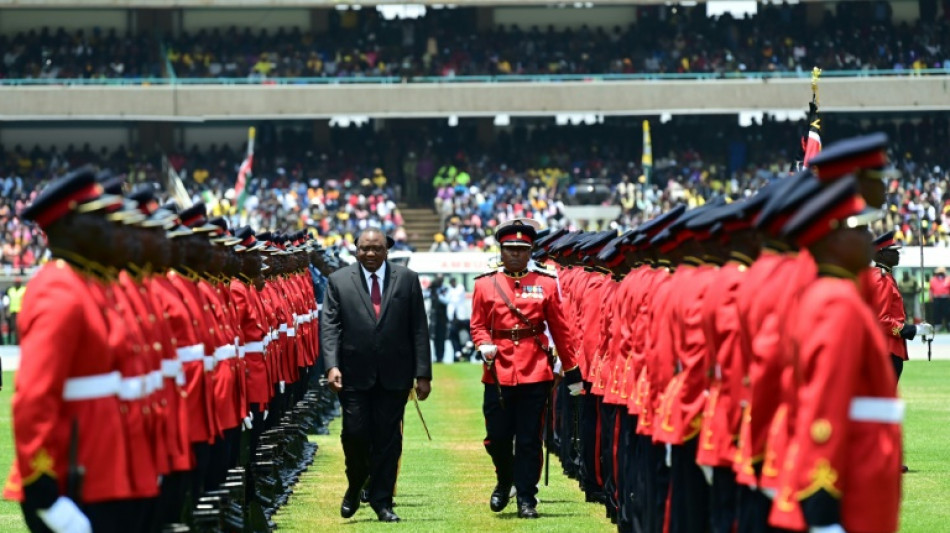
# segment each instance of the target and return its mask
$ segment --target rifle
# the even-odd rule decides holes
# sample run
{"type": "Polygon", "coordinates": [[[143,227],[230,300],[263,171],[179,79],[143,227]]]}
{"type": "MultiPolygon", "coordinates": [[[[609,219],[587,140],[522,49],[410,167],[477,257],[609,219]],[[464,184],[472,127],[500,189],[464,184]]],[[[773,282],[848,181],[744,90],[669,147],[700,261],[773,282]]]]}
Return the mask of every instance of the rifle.
{"type": "Polygon", "coordinates": [[[81,501],[81,495],[83,480],[85,473],[84,467],[78,464],[78,443],[79,437],[78,420],[74,418],[71,424],[70,437],[68,451],[67,495],[68,497],[77,503],[81,501]]]}

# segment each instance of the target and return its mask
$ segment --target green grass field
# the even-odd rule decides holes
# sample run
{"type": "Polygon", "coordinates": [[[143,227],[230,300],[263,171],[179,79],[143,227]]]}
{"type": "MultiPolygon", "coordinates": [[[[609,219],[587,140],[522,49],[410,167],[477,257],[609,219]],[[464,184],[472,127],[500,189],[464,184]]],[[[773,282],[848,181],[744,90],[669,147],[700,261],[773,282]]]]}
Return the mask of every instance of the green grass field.
{"type": "MultiPolygon", "coordinates": [[[[529,531],[613,531],[599,507],[585,503],[574,482],[562,476],[557,464],[552,465],[550,487],[541,487],[539,511],[543,517],[535,522],[516,519],[513,504],[501,515],[489,512],[487,500],[494,483],[493,469],[481,443],[484,429],[480,406],[481,389],[479,365],[436,366],[433,397],[421,405],[434,440],[429,443],[411,403],[406,415],[404,452],[396,499],[396,511],[404,520],[403,528],[414,532],[529,531]]],[[[905,477],[902,532],[941,532],[950,520],[950,454],[944,451],[950,432],[950,361],[930,362],[916,361],[905,366],[901,392],[908,403],[905,437],[906,462],[912,470],[905,477]]],[[[371,509],[362,507],[354,518],[344,522],[337,513],[345,485],[338,421],[331,426],[332,435],[315,438],[320,446],[313,467],[304,475],[288,505],[274,517],[281,530],[304,532],[342,530],[353,532],[390,530],[393,526],[378,523],[371,509]]],[[[0,466],[5,477],[12,455],[9,405],[13,375],[4,373],[5,388],[0,394],[0,466]]],[[[0,501],[0,532],[25,532],[17,505],[0,501]]]]}

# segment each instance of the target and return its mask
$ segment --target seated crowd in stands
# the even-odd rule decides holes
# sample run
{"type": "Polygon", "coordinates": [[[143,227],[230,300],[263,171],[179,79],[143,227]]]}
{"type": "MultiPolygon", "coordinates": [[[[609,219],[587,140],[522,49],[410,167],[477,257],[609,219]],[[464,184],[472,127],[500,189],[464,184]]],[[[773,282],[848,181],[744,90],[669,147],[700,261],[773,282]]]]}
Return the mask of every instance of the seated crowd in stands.
{"type": "MultiPolygon", "coordinates": [[[[619,229],[630,227],[680,201],[696,206],[719,193],[741,198],[767,181],[787,174],[798,155],[800,124],[770,120],[741,128],[732,117],[678,117],[652,126],[654,162],[649,179],[641,165],[641,127],[639,119],[610,118],[595,126],[556,126],[550,121],[525,121],[499,131],[490,146],[477,142],[473,123],[464,121],[456,128],[438,120],[414,122],[411,136],[398,129],[375,130],[370,126],[331,129],[331,145],[315,147],[312,131],[268,122],[259,124],[252,176],[244,196],[234,194],[235,177],[245,154],[241,146],[180,147],[168,154],[168,164],[180,174],[190,194],[207,202],[215,215],[228,215],[257,227],[312,227],[328,245],[350,240],[358,231],[372,224],[396,235],[400,249],[409,249],[408,241],[433,243],[430,249],[452,251],[493,249],[492,229],[514,216],[531,216],[551,225],[565,224],[564,205],[595,203],[621,206],[621,217],[611,222],[619,229]],[[408,235],[398,205],[430,206],[439,214],[443,229],[439,235],[408,235]],[[592,199],[586,191],[592,182],[601,193],[592,199]]],[[[895,175],[888,180],[888,213],[882,227],[897,229],[904,244],[918,244],[917,213],[923,212],[924,243],[949,246],[950,238],[950,114],[931,113],[900,122],[871,117],[828,116],[825,120],[826,142],[870,131],[886,131],[891,138],[895,175]]],[[[126,182],[164,184],[161,155],[120,147],[111,151],[71,146],[55,148],[0,146],[0,264],[10,267],[30,266],[43,256],[43,244],[34,229],[22,225],[15,215],[50,177],[89,163],[127,177],[126,182]]]]}
{"type": "Polygon", "coordinates": [[[193,30],[157,39],[148,34],[118,37],[114,30],[65,32],[46,29],[0,37],[0,50],[5,51],[0,66],[0,78],[140,77],[160,74],[163,61],[157,61],[162,49],[175,75],[184,78],[236,78],[267,79],[291,77],[340,77],[574,74],[713,73],[808,71],[816,65],[828,70],[918,70],[928,68],[950,68],[950,29],[945,12],[941,18],[923,16],[913,23],[894,22],[888,2],[838,2],[817,24],[807,21],[805,2],[792,5],[762,5],[756,16],[737,19],[728,14],[713,18],[706,17],[706,6],[637,6],[637,21],[627,27],[582,27],[574,29],[511,25],[479,30],[476,9],[429,10],[422,19],[386,20],[377,10],[329,11],[327,30],[315,33],[297,28],[261,29],[228,27],[193,30]]]}

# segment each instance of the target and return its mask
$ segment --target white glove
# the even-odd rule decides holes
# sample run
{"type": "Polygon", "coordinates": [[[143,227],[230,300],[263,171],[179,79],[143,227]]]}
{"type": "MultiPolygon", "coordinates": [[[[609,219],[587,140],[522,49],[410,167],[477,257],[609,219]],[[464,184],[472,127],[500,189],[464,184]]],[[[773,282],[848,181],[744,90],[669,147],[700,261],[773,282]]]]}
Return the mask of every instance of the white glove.
{"type": "Polygon", "coordinates": [[[50,508],[37,510],[37,514],[47,527],[55,533],[92,533],[92,528],[89,520],[72,500],[61,495],[50,508]]]}
{"type": "Polygon", "coordinates": [[[485,345],[480,345],[478,349],[481,354],[483,359],[487,362],[491,361],[497,353],[497,346],[492,344],[483,344],[485,345]]]}
{"type": "Polygon", "coordinates": [[[279,391],[280,393],[284,393],[285,391],[285,385],[286,385],[285,381],[280,381],[279,384],[279,391]]]}
{"type": "Polygon", "coordinates": [[[569,394],[572,396],[578,396],[582,393],[583,389],[583,382],[571,383],[573,384],[568,385],[569,394]]]}
{"type": "Polygon", "coordinates": [[[775,489],[763,487],[760,489],[762,493],[763,494],[771,500],[774,500],[777,495],[777,491],[775,489]]]}
{"type": "Polygon", "coordinates": [[[708,485],[713,486],[713,468],[709,466],[705,465],[697,465],[702,471],[704,477],[708,485]]]}
{"type": "Polygon", "coordinates": [[[243,426],[245,430],[249,430],[253,429],[252,417],[253,416],[249,415],[243,419],[243,426]]]}
{"type": "Polygon", "coordinates": [[[671,469],[672,463],[672,448],[671,444],[666,443],[665,446],[665,465],[671,469]]]}
{"type": "Polygon", "coordinates": [[[263,414],[263,420],[266,420],[269,414],[269,410],[265,410],[263,414]]]}
{"type": "Polygon", "coordinates": [[[931,324],[927,323],[923,323],[916,325],[916,334],[921,336],[926,341],[928,337],[932,337],[934,334],[934,328],[931,324]]]}
{"type": "Polygon", "coordinates": [[[833,525],[821,526],[813,526],[809,528],[809,533],[846,533],[845,529],[839,524],[831,524],[833,525]]]}

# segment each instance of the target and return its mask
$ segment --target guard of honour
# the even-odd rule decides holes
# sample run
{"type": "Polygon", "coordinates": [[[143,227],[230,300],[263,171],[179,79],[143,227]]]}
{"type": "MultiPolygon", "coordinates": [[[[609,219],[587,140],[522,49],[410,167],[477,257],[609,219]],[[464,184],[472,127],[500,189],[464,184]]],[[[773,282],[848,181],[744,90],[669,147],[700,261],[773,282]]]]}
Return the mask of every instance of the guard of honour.
{"type": "Polygon", "coordinates": [[[614,232],[539,232],[534,220],[514,220],[498,230],[503,265],[476,280],[471,325],[473,341],[486,361],[484,403],[487,432],[485,443],[498,478],[490,500],[491,511],[501,512],[516,493],[520,518],[537,518],[535,493],[542,472],[541,421],[547,419],[546,446],[559,456],[565,474],[577,480],[588,501],[602,503],[620,532],[672,533],[798,531],[817,533],[897,532],[901,492],[903,403],[897,397],[897,379],[907,354],[906,340],[934,335],[930,324],[906,325],[900,296],[890,271],[900,258],[892,232],[873,240],[867,225],[883,217],[887,136],[876,134],[833,143],[811,160],[808,170],[776,180],[749,197],[729,203],[716,200],[689,210],[681,205],[619,236],[614,232]],[[517,246],[534,246],[533,262],[528,262],[517,246]],[[556,366],[564,370],[561,382],[554,380],[556,366]]]}
{"type": "Polygon", "coordinates": [[[321,251],[306,234],[255,233],[249,226],[230,231],[224,219],[208,219],[203,203],[180,211],[174,204],[159,206],[152,189],[143,187],[122,198],[121,183],[83,168],[50,184],[21,215],[44,230],[52,256],[30,280],[19,319],[22,357],[12,401],[15,459],[3,495],[20,502],[30,531],[76,532],[223,531],[269,531],[269,514],[286,499],[296,478],[312,459],[314,446],[306,443],[306,432],[325,423],[333,407],[327,395],[308,386],[318,358],[317,297],[328,268],[321,251]]]}
{"type": "MultiPolygon", "coordinates": [[[[518,517],[536,519],[544,440],[591,501],[602,503],[621,532],[792,531],[868,533],[897,531],[902,465],[901,423],[904,409],[895,391],[908,339],[933,336],[930,324],[908,326],[890,270],[900,259],[892,234],[873,241],[867,226],[882,216],[886,136],[879,134],[833,144],[811,160],[810,169],[772,183],[746,199],[671,210],[625,233],[539,232],[536,222],[519,218],[497,228],[503,265],[478,277],[473,296],[472,339],[484,360],[485,445],[498,477],[489,508],[500,513],[516,494],[518,517]]],[[[21,214],[44,229],[53,257],[30,281],[19,320],[23,356],[12,401],[16,458],[4,492],[21,503],[30,530],[62,532],[112,531],[267,530],[260,506],[273,511],[274,485],[291,484],[307,459],[300,431],[327,402],[306,388],[318,362],[317,300],[328,267],[307,235],[255,234],[249,227],[229,231],[224,220],[207,220],[204,207],[158,206],[152,190],[140,190],[123,199],[83,169],[54,182],[21,214]]]]}

